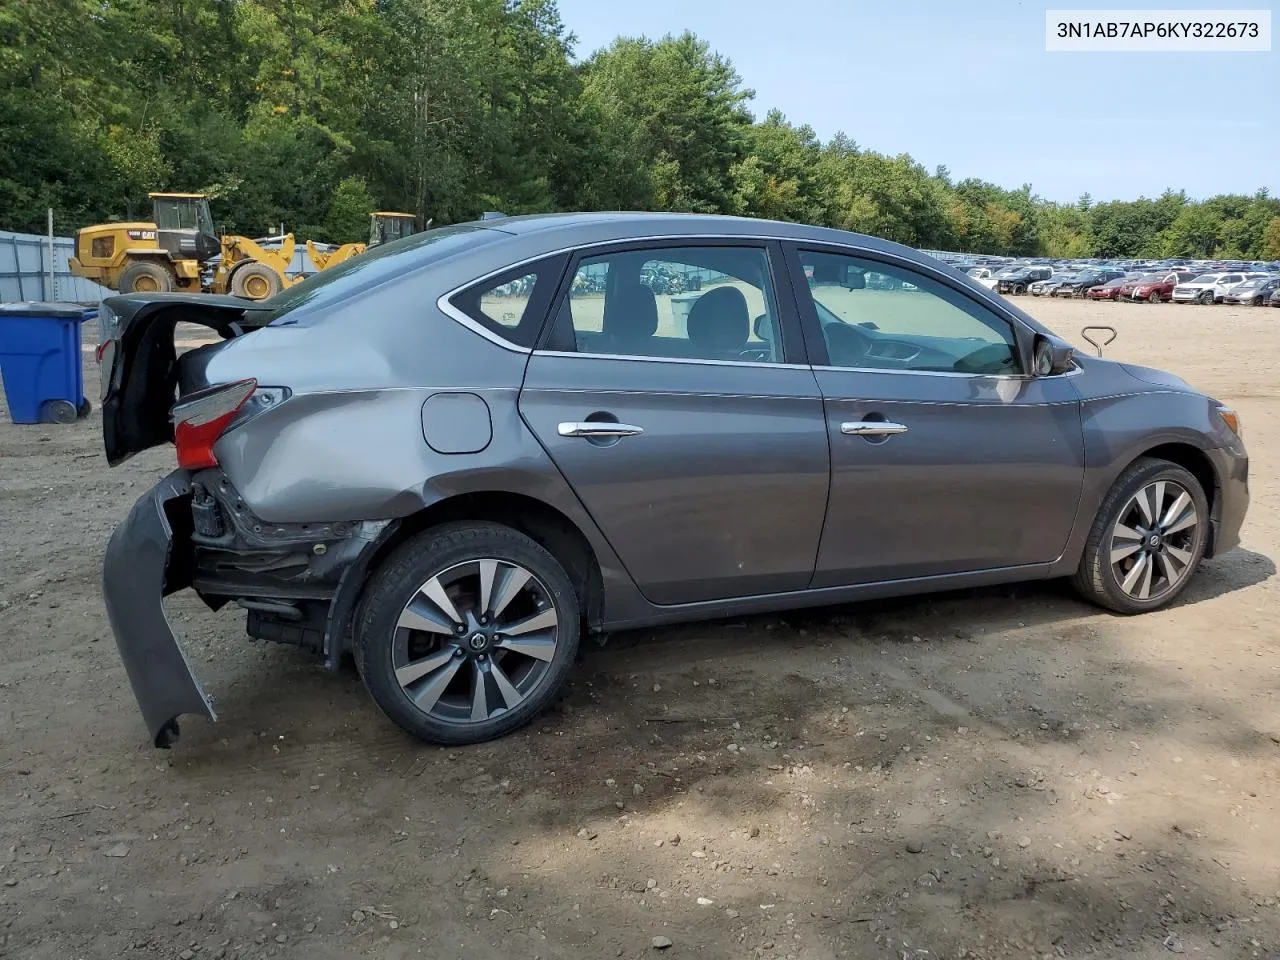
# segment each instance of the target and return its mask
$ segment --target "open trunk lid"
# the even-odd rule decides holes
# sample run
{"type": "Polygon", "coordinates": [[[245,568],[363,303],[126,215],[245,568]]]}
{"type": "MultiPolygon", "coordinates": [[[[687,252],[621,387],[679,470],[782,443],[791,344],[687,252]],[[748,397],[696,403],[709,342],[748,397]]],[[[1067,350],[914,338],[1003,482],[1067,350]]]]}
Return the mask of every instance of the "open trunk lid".
{"type": "Polygon", "coordinates": [[[138,452],[173,440],[174,430],[169,414],[178,396],[178,360],[175,334],[178,323],[203,325],[227,341],[264,325],[271,314],[254,302],[234,297],[190,293],[186,294],[130,294],[108,298],[101,306],[99,317],[100,340],[97,355],[100,364],[104,446],[109,465],[115,466],[138,452]]]}

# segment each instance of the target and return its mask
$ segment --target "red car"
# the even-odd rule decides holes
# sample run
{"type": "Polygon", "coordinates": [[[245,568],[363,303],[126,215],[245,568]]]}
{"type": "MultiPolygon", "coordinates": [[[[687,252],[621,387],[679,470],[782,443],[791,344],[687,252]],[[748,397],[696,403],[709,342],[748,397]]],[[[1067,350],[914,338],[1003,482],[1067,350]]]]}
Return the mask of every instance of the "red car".
{"type": "Polygon", "coordinates": [[[1186,272],[1155,272],[1145,274],[1124,284],[1117,299],[1133,301],[1144,300],[1151,303],[1157,303],[1171,300],[1174,287],[1179,283],[1194,278],[1195,274],[1186,272]]]}
{"type": "Polygon", "coordinates": [[[1092,287],[1086,291],[1085,296],[1092,300],[1118,300],[1122,289],[1129,281],[1124,278],[1120,278],[1092,287]]]}

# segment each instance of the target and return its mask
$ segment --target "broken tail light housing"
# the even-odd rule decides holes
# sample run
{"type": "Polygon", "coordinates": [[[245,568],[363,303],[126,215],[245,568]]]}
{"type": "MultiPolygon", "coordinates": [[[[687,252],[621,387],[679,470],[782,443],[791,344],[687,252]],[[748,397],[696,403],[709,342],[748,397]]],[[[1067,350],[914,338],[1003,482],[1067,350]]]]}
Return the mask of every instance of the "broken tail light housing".
{"type": "Polygon", "coordinates": [[[216,387],[188,397],[173,408],[174,435],[178,464],[181,468],[192,470],[214,467],[218,463],[212,447],[234,420],[237,414],[257,389],[257,380],[248,379],[216,387]]]}

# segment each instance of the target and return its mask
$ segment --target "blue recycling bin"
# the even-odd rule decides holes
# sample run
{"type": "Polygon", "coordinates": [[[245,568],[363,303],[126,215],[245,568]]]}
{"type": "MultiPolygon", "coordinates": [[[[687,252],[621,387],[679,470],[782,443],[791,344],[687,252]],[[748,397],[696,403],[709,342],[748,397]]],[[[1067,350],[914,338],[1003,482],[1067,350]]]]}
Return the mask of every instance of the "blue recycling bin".
{"type": "Polygon", "coordinates": [[[0,370],[11,420],[19,425],[47,422],[70,423],[89,412],[90,404],[84,396],[81,348],[81,324],[97,316],[98,309],[72,303],[40,302],[0,303],[0,370]]]}

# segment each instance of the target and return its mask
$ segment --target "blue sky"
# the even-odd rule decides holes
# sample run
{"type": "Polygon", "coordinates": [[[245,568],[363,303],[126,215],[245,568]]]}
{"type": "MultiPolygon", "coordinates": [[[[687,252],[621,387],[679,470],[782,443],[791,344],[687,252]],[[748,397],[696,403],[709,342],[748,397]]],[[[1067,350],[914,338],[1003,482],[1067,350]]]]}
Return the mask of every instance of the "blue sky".
{"type": "MultiPolygon", "coordinates": [[[[754,89],[757,116],[776,106],[795,123],[809,123],[823,140],[842,129],[864,147],[891,154],[906,152],[930,169],[945,163],[955,179],[974,175],[1010,188],[1029,181],[1038,194],[1052,200],[1073,200],[1086,191],[1099,201],[1157,195],[1168,185],[1198,198],[1222,192],[1252,193],[1263,186],[1280,195],[1280,52],[1258,53],[1046,53],[1045,10],[1073,6],[1064,0],[1046,4],[944,0],[897,0],[893,3],[830,0],[558,0],[564,24],[578,37],[577,54],[582,59],[620,34],[657,37],[690,29],[732,60],[748,88],[754,89]]],[[[1092,1],[1074,4],[1082,8],[1134,9],[1143,5],[1092,1]]],[[[1263,8],[1247,0],[1222,6],[1263,8]]]]}

